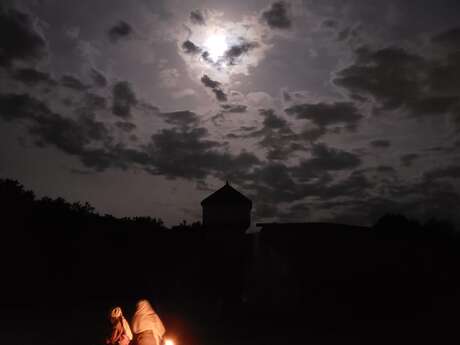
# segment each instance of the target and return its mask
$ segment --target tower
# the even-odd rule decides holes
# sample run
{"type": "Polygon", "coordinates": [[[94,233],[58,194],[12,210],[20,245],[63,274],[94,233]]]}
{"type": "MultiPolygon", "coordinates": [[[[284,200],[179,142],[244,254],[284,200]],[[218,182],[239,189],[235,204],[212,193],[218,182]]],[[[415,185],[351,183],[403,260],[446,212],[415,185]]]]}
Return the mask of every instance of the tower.
{"type": "Polygon", "coordinates": [[[244,232],[249,228],[251,220],[250,219],[250,215],[252,207],[252,201],[234,188],[227,181],[225,185],[201,201],[202,211],[202,221],[205,228],[220,230],[228,230],[244,232]]]}

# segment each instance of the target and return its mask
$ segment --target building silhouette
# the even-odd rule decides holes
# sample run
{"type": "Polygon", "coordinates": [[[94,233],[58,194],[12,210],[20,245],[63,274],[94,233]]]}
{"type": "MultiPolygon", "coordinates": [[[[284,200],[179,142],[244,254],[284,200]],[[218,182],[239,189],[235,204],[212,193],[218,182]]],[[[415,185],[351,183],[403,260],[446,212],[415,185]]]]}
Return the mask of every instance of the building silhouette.
{"type": "Polygon", "coordinates": [[[244,232],[250,227],[251,221],[250,215],[252,207],[252,201],[244,195],[231,186],[227,181],[225,185],[201,201],[202,211],[202,222],[204,227],[208,229],[225,230],[229,230],[237,232],[244,232]]]}

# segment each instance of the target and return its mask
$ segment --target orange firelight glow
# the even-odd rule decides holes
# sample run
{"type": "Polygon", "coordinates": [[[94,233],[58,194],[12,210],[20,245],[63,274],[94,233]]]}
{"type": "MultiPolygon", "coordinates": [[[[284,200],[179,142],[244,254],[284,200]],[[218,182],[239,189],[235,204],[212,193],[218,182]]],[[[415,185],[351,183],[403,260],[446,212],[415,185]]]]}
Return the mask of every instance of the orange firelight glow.
{"type": "Polygon", "coordinates": [[[171,339],[167,339],[164,341],[164,345],[175,345],[175,342],[171,339]]]}

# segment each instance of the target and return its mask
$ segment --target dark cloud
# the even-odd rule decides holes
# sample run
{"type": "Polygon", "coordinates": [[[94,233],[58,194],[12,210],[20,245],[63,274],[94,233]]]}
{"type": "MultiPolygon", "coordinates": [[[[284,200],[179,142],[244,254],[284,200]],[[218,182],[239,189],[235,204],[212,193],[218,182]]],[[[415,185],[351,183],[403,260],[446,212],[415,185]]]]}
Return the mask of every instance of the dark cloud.
{"type": "Polygon", "coordinates": [[[394,109],[406,104],[415,100],[420,92],[419,72],[423,70],[425,62],[422,58],[416,55],[412,54],[401,48],[395,47],[391,47],[373,51],[367,48],[362,48],[357,51],[357,60],[354,64],[340,71],[334,81],[338,85],[346,88],[354,94],[368,94],[380,101],[385,109],[394,109]],[[398,85],[397,89],[394,85],[398,85]]]}
{"type": "Polygon", "coordinates": [[[253,155],[249,153],[243,152],[235,156],[228,153],[218,151],[222,144],[215,141],[207,140],[208,133],[205,128],[195,128],[191,129],[164,129],[152,136],[152,143],[149,148],[153,163],[152,173],[163,175],[170,178],[175,178],[180,177],[190,179],[198,178],[201,179],[211,174],[222,177],[229,175],[235,172],[243,172],[250,169],[255,165],[259,164],[259,160],[253,155]]]}
{"type": "MultiPolygon", "coordinates": [[[[309,197],[313,197],[318,200],[310,205],[314,207],[323,201],[346,197],[351,198],[359,198],[364,196],[374,185],[361,171],[353,171],[347,176],[338,182],[332,183],[333,179],[327,171],[327,168],[332,167],[334,171],[343,171],[357,165],[353,164],[343,164],[343,158],[341,164],[332,164],[328,163],[326,170],[323,163],[316,165],[318,163],[307,164],[301,163],[300,165],[289,167],[284,164],[270,162],[256,169],[245,177],[248,182],[241,182],[247,190],[252,190],[251,195],[258,205],[260,201],[264,205],[278,205],[281,203],[288,203],[297,202],[309,197]],[[312,167],[315,171],[311,172],[312,167]]],[[[276,214],[278,209],[272,208],[272,215],[265,211],[263,215],[258,214],[259,216],[270,217],[280,216],[283,212],[276,214]]]]}
{"type": "MultiPolygon", "coordinates": [[[[169,178],[201,179],[211,175],[221,178],[232,175],[241,175],[260,164],[258,158],[249,152],[242,152],[236,155],[221,151],[223,144],[208,139],[208,132],[205,128],[181,126],[185,124],[193,124],[196,116],[190,112],[179,112],[166,114],[172,124],[178,124],[181,128],[164,129],[152,135],[151,142],[140,150],[127,148],[120,144],[115,144],[108,129],[90,113],[82,113],[75,119],[67,118],[55,113],[44,103],[26,94],[14,95],[2,95],[0,97],[0,117],[7,121],[22,121],[27,125],[30,135],[35,138],[38,146],[43,147],[51,145],[70,155],[78,157],[86,167],[100,171],[113,167],[127,169],[135,165],[139,166],[151,173],[163,175],[169,178]]],[[[119,128],[128,132],[134,130],[134,124],[120,121],[114,124],[119,128]]]]}
{"type": "Polygon", "coordinates": [[[127,81],[121,81],[116,83],[113,87],[112,92],[113,100],[112,107],[112,111],[114,115],[124,118],[131,117],[131,108],[137,104],[136,96],[131,86],[127,81]]]}
{"type": "Polygon", "coordinates": [[[260,111],[261,115],[265,116],[264,122],[264,126],[265,128],[276,129],[281,129],[291,131],[288,128],[287,121],[275,114],[275,112],[271,109],[264,109],[260,111]]]}
{"type": "Polygon", "coordinates": [[[93,80],[95,86],[100,87],[106,87],[107,85],[107,79],[105,75],[100,71],[98,69],[92,68],[90,71],[90,75],[92,80],[93,80]]]}
{"type": "Polygon", "coordinates": [[[329,18],[329,19],[324,20],[321,24],[322,27],[329,29],[337,29],[339,25],[339,24],[336,20],[332,19],[329,18]]]}
{"type": "Polygon", "coordinates": [[[424,177],[426,181],[431,181],[439,179],[447,179],[445,178],[454,179],[459,179],[460,177],[460,165],[449,165],[451,166],[437,168],[430,171],[424,173],[424,177]]]}
{"type": "Polygon", "coordinates": [[[411,166],[413,162],[419,158],[420,157],[419,155],[414,153],[409,153],[411,154],[405,154],[400,157],[402,165],[408,167],[406,166],[411,166]]]}
{"type": "Polygon", "coordinates": [[[122,20],[108,30],[108,35],[109,39],[112,43],[116,43],[120,40],[129,38],[133,33],[133,29],[130,24],[122,20]]]}
{"type": "Polygon", "coordinates": [[[361,163],[361,159],[355,154],[345,151],[329,147],[326,145],[321,143],[319,144],[313,144],[311,152],[312,156],[310,159],[302,161],[296,168],[294,172],[296,177],[302,180],[308,180],[320,176],[325,172],[352,169],[358,167],[361,163]]]}
{"type": "Polygon", "coordinates": [[[29,86],[33,86],[39,84],[45,84],[51,86],[56,85],[56,81],[46,72],[39,71],[33,68],[21,68],[23,69],[18,69],[13,72],[13,78],[29,86]]]}
{"type": "Polygon", "coordinates": [[[436,35],[431,42],[432,46],[428,46],[426,55],[411,54],[407,49],[396,47],[390,47],[374,50],[365,47],[357,50],[355,63],[337,73],[337,77],[334,81],[336,85],[346,88],[353,95],[363,97],[370,96],[382,110],[393,110],[397,109],[408,110],[410,116],[417,117],[450,113],[458,119],[460,112],[460,58],[460,51],[458,47],[458,29],[452,29],[436,35]],[[429,49],[438,51],[437,57],[429,58],[429,49]],[[443,46],[444,50],[438,48],[434,46],[443,46]]]}
{"type": "Polygon", "coordinates": [[[219,88],[221,84],[217,81],[215,81],[210,78],[206,74],[202,76],[201,81],[203,84],[205,86],[212,89],[217,88],[219,88]]]}
{"type": "Polygon", "coordinates": [[[102,122],[96,121],[92,115],[81,116],[76,120],[65,118],[55,113],[50,112],[47,114],[39,114],[29,129],[31,134],[37,136],[40,144],[47,145],[52,145],[71,155],[77,155],[83,157],[86,153],[92,151],[87,147],[93,142],[101,142],[110,138],[109,133],[107,129],[102,122]]]}
{"type": "MultiPolygon", "coordinates": [[[[277,205],[282,202],[292,202],[303,198],[303,194],[300,191],[299,185],[295,183],[291,176],[290,168],[283,164],[270,162],[260,167],[258,167],[250,174],[246,177],[250,182],[245,185],[246,189],[253,190],[252,195],[252,199],[261,201],[263,205],[277,205]]],[[[271,216],[265,212],[264,212],[266,216],[271,216]]],[[[275,214],[270,215],[275,217],[275,214]]]]}
{"type": "Polygon", "coordinates": [[[30,96],[27,94],[0,94],[0,115],[4,120],[9,121],[14,121],[32,119],[39,113],[48,113],[49,111],[48,107],[43,103],[30,96]]]}
{"type": "Polygon", "coordinates": [[[391,144],[392,143],[388,140],[380,139],[376,140],[374,140],[370,142],[370,145],[377,148],[386,148],[390,146],[391,144]]]}
{"type": "Polygon", "coordinates": [[[0,4],[0,40],[1,44],[0,53],[0,66],[8,66],[14,61],[32,62],[40,59],[47,54],[46,43],[43,37],[38,33],[34,19],[30,15],[13,8],[8,7],[0,4]]]}
{"type": "Polygon", "coordinates": [[[376,167],[376,171],[380,173],[389,174],[395,174],[396,172],[396,170],[391,166],[384,165],[380,165],[376,167]]]}
{"type": "Polygon", "coordinates": [[[282,90],[282,95],[284,103],[285,102],[289,102],[293,99],[292,98],[290,94],[287,90],[282,90]]]}
{"type": "Polygon", "coordinates": [[[319,126],[322,127],[335,124],[345,124],[347,128],[354,129],[359,121],[363,117],[353,103],[349,102],[336,102],[334,103],[299,104],[285,109],[286,113],[294,116],[299,119],[307,119],[319,126]]]}
{"type": "Polygon", "coordinates": [[[227,97],[226,93],[222,90],[221,85],[218,81],[215,81],[210,78],[206,74],[202,76],[201,81],[205,87],[206,87],[210,88],[215,95],[217,100],[220,102],[225,102],[227,101],[227,97]]]}
{"type": "Polygon", "coordinates": [[[130,122],[123,121],[119,121],[115,123],[116,127],[117,127],[122,130],[126,132],[130,132],[134,130],[137,126],[134,124],[130,122]]]}
{"type": "Polygon", "coordinates": [[[321,137],[327,133],[327,130],[323,127],[316,127],[312,128],[307,128],[303,129],[299,136],[301,138],[305,141],[312,144],[315,142],[321,137]]]}
{"type": "Polygon", "coordinates": [[[227,100],[227,96],[225,92],[221,89],[219,88],[215,88],[217,89],[212,89],[213,93],[215,94],[216,98],[219,102],[226,102],[227,100]]]}
{"type": "Polygon", "coordinates": [[[255,130],[243,135],[243,137],[261,138],[257,145],[267,150],[267,159],[272,160],[286,160],[293,152],[304,149],[300,143],[301,139],[297,134],[293,132],[286,120],[277,115],[273,109],[262,109],[258,112],[265,118],[262,124],[262,128],[255,130]]]}
{"type": "Polygon", "coordinates": [[[161,115],[165,120],[166,123],[183,128],[184,127],[196,126],[199,122],[199,118],[197,114],[193,112],[189,111],[175,111],[177,112],[162,113],[161,115]]]}
{"type": "Polygon", "coordinates": [[[248,42],[243,40],[239,43],[231,46],[224,54],[224,58],[223,56],[224,61],[230,65],[236,65],[241,57],[259,46],[260,45],[256,42],[248,42]]]}
{"type": "Polygon", "coordinates": [[[190,19],[193,24],[201,25],[205,25],[206,23],[205,17],[203,13],[199,10],[197,9],[190,12],[190,19]]]}
{"type": "Polygon", "coordinates": [[[350,28],[346,28],[338,32],[337,39],[339,41],[346,41],[352,32],[350,28]]]}
{"type": "Polygon", "coordinates": [[[358,171],[352,171],[350,175],[344,179],[336,183],[322,186],[322,188],[318,190],[318,197],[322,200],[328,200],[335,199],[341,197],[345,197],[352,200],[358,200],[365,197],[367,194],[367,192],[375,186],[362,172],[358,171]]]}
{"type": "Polygon", "coordinates": [[[51,145],[70,155],[77,156],[87,167],[91,167],[100,170],[111,165],[111,160],[106,159],[111,155],[106,150],[90,148],[94,142],[108,144],[112,140],[109,132],[103,123],[96,120],[93,115],[89,114],[80,115],[77,119],[66,118],[54,112],[44,103],[26,94],[2,94],[0,97],[0,116],[7,121],[22,121],[27,125],[30,135],[36,139],[36,144],[41,147],[47,146],[51,145]]]}
{"type": "Polygon", "coordinates": [[[290,5],[286,2],[282,1],[278,1],[271,4],[268,10],[264,11],[261,16],[261,19],[270,27],[274,29],[289,29],[292,24],[289,14],[289,9],[290,5]]]}
{"type": "Polygon", "coordinates": [[[202,49],[196,45],[191,41],[189,40],[187,40],[183,42],[182,47],[183,51],[188,54],[192,55],[196,55],[201,53],[202,51],[202,49]]]}
{"type": "Polygon", "coordinates": [[[243,113],[247,111],[247,106],[242,104],[222,104],[221,107],[222,111],[228,113],[243,113]]]}
{"type": "Polygon", "coordinates": [[[260,109],[259,112],[264,118],[261,128],[253,127],[241,127],[240,134],[231,133],[226,136],[233,139],[242,138],[260,138],[257,145],[266,150],[267,154],[266,158],[269,160],[286,160],[294,153],[308,150],[305,145],[306,143],[311,144],[327,132],[324,128],[313,128],[305,129],[298,133],[294,132],[291,128],[290,124],[283,118],[276,114],[273,109],[260,109]]]}
{"type": "Polygon", "coordinates": [[[79,91],[84,91],[88,89],[89,87],[82,82],[76,77],[71,75],[63,75],[60,81],[60,84],[65,87],[73,89],[79,91]]]}
{"type": "Polygon", "coordinates": [[[99,110],[104,109],[107,107],[107,101],[105,97],[96,94],[90,93],[89,92],[84,94],[84,96],[85,108],[91,111],[95,111],[99,110]]]}
{"type": "Polygon", "coordinates": [[[432,42],[437,44],[442,45],[450,49],[456,50],[460,50],[460,27],[456,27],[440,33],[432,37],[432,42]]]}

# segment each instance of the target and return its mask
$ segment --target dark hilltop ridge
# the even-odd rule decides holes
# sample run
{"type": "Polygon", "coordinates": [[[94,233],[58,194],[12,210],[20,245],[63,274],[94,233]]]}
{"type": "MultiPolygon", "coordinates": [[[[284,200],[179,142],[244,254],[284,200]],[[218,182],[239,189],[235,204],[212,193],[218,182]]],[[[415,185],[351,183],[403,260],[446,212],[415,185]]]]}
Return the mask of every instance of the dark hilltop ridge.
{"type": "Polygon", "coordinates": [[[120,305],[129,315],[137,298],[148,298],[156,307],[170,334],[174,335],[180,345],[211,344],[336,344],[341,343],[366,344],[449,343],[459,338],[457,330],[460,302],[460,238],[450,223],[434,220],[421,224],[400,215],[384,215],[372,228],[326,223],[257,223],[260,232],[248,234],[252,202],[228,183],[203,201],[203,223],[183,224],[167,228],[159,217],[119,218],[97,214],[91,204],[67,203],[64,199],[38,198],[15,180],[0,180],[0,203],[2,215],[1,261],[2,265],[1,326],[2,341],[11,344],[102,344],[107,330],[107,312],[111,306],[120,305]]]}

